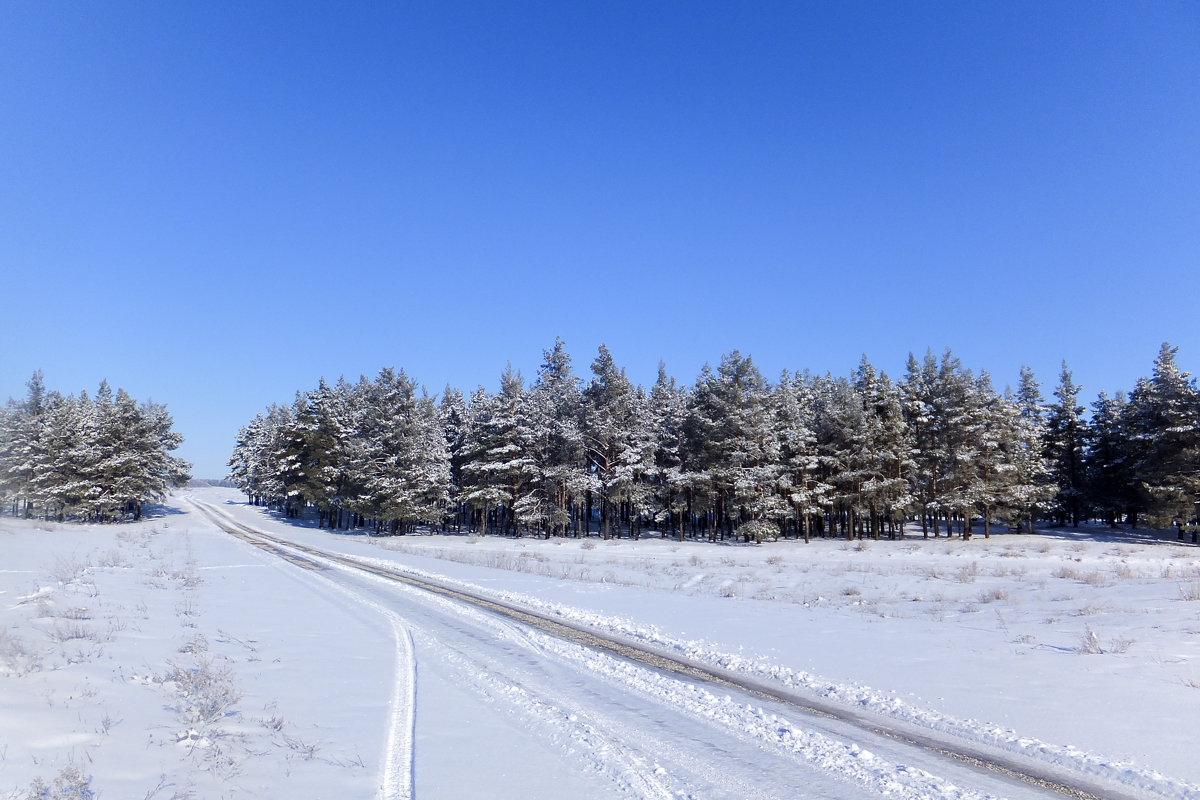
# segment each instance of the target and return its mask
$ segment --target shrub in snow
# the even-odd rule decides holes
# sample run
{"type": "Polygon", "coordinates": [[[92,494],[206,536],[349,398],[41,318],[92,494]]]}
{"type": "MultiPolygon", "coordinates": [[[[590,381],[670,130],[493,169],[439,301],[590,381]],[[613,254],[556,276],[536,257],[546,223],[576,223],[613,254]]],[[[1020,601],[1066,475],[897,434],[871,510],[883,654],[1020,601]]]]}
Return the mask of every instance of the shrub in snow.
{"type": "Polygon", "coordinates": [[[90,777],[84,777],[75,765],[68,765],[55,777],[53,785],[47,785],[41,777],[35,778],[30,787],[26,796],[26,800],[93,800],[97,795],[90,787],[90,777]]]}

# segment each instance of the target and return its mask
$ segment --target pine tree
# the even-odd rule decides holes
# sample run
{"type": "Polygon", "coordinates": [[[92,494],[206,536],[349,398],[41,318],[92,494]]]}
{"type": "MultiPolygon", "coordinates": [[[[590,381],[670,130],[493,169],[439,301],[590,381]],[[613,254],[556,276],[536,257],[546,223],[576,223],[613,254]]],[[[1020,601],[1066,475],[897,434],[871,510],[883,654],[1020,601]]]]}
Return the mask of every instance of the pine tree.
{"type": "Polygon", "coordinates": [[[516,445],[500,414],[499,401],[480,386],[473,395],[469,405],[467,424],[462,450],[464,457],[462,471],[462,498],[480,517],[480,534],[486,536],[489,518],[493,510],[511,507],[512,496],[506,484],[503,469],[510,451],[516,445]]]}
{"type": "Polygon", "coordinates": [[[588,466],[595,479],[596,490],[600,500],[600,520],[603,539],[609,539],[620,533],[621,506],[628,483],[628,477],[619,470],[621,456],[635,425],[635,392],[623,369],[618,369],[607,347],[602,344],[591,366],[593,378],[584,391],[583,435],[588,466]]]}
{"type": "Polygon", "coordinates": [[[41,416],[38,437],[39,445],[35,461],[31,463],[29,495],[44,511],[46,515],[62,521],[80,507],[89,487],[80,470],[80,454],[85,433],[85,421],[91,410],[85,395],[83,403],[51,391],[46,397],[41,416]]]}
{"type": "Polygon", "coordinates": [[[786,512],[786,507],[777,490],[777,438],[772,430],[768,403],[769,389],[750,357],[743,357],[737,350],[723,356],[716,374],[705,364],[691,397],[692,403],[687,426],[690,452],[696,463],[694,488],[706,488],[712,520],[709,530],[710,538],[731,536],[740,525],[754,523],[740,534],[745,539],[777,534],[779,521],[786,512]],[[767,533],[774,524],[774,534],[767,533]]]}
{"type": "Polygon", "coordinates": [[[26,384],[27,394],[25,400],[19,404],[9,401],[0,430],[0,485],[7,501],[11,503],[13,515],[22,513],[27,517],[32,516],[36,500],[31,496],[37,479],[35,466],[42,458],[40,439],[42,428],[41,418],[45,411],[46,395],[43,373],[38,369],[26,384]]]}
{"type": "Polygon", "coordinates": [[[415,513],[414,503],[405,484],[405,471],[409,463],[417,401],[415,383],[403,372],[385,366],[373,381],[360,380],[355,396],[354,433],[349,451],[353,453],[354,465],[350,472],[350,482],[354,489],[348,509],[361,520],[372,520],[376,532],[398,533],[404,517],[415,513]]]}
{"type": "Polygon", "coordinates": [[[68,516],[89,520],[109,521],[141,516],[144,502],[162,499],[170,489],[190,481],[189,465],[169,454],[182,443],[164,406],[152,403],[139,404],[122,388],[115,396],[106,382],[102,382],[94,404],[84,392],[78,397],[47,391],[40,370],[27,385],[29,393],[24,403],[9,402],[0,418],[0,487],[13,512],[65,520],[68,516]]]}
{"type": "Polygon", "coordinates": [[[1135,453],[1129,427],[1129,406],[1124,394],[1119,392],[1111,399],[1103,390],[1094,404],[1085,457],[1085,469],[1088,501],[1113,528],[1122,517],[1131,524],[1136,524],[1137,517],[1144,509],[1135,472],[1135,453]]]}
{"type": "Polygon", "coordinates": [[[553,348],[543,351],[544,361],[528,397],[528,409],[531,428],[527,437],[535,472],[535,492],[532,496],[545,505],[546,534],[566,534],[585,503],[586,481],[582,424],[582,400],[578,380],[572,372],[570,358],[561,339],[556,339],[553,348]]]}
{"type": "Polygon", "coordinates": [[[941,517],[947,521],[947,534],[952,533],[953,521],[961,517],[963,536],[969,536],[970,516],[976,504],[979,476],[974,470],[974,462],[983,444],[985,413],[983,399],[972,373],[947,349],[939,361],[929,351],[920,365],[910,353],[906,378],[901,388],[904,411],[913,440],[913,493],[921,510],[923,534],[928,535],[930,525],[937,537],[941,517]]]}
{"type": "Polygon", "coordinates": [[[911,501],[907,476],[912,464],[910,434],[903,414],[902,397],[885,373],[877,372],[864,354],[854,378],[854,389],[863,410],[861,478],[859,506],[867,513],[867,526],[873,538],[878,539],[886,523],[890,537],[903,534],[903,521],[911,501]]]}
{"type": "Polygon", "coordinates": [[[424,392],[417,402],[414,420],[413,443],[407,475],[413,500],[413,518],[422,523],[434,525],[443,521],[450,498],[450,453],[439,421],[438,408],[432,397],[424,392]]]}
{"type": "Polygon", "coordinates": [[[285,448],[284,439],[293,426],[291,407],[272,404],[264,414],[260,413],[247,425],[240,429],[229,464],[230,470],[228,476],[235,486],[247,494],[248,500],[256,505],[263,505],[284,509],[287,495],[284,486],[284,476],[280,461],[285,448]]]}
{"type": "Polygon", "coordinates": [[[523,499],[530,493],[533,463],[522,447],[522,439],[528,427],[525,422],[525,392],[521,373],[513,370],[510,362],[501,377],[501,391],[492,397],[481,388],[474,394],[470,407],[470,421],[465,447],[468,456],[463,469],[464,497],[482,516],[482,532],[486,534],[488,517],[494,510],[502,529],[511,527],[514,533],[520,534],[519,522],[527,524],[535,519],[539,511],[535,503],[523,499]],[[519,502],[524,516],[518,521],[515,514],[519,502]]]}
{"type": "Polygon", "coordinates": [[[1049,409],[1045,447],[1051,465],[1053,480],[1058,489],[1053,502],[1058,525],[1066,525],[1068,521],[1076,528],[1086,513],[1086,493],[1084,469],[1084,451],[1087,435],[1086,423],[1082,417],[1083,407],[1078,404],[1079,386],[1074,383],[1071,371],[1064,359],[1058,387],[1054,393],[1057,400],[1049,409]]]}
{"type": "Polygon", "coordinates": [[[454,522],[456,530],[461,530],[464,509],[468,507],[462,499],[463,479],[463,469],[466,456],[464,447],[468,423],[468,409],[462,392],[447,385],[443,391],[438,410],[438,418],[445,441],[448,460],[448,488],[449,502],[454,508],[454,522]]]}
{"type": "Polygon", "coordinates": [[[818,443],[815,427],[812,379],[808,376],[790,376],[784,371],[774,391],[773,410],[776,434],[779,440],[780,490],[791,505],[790,516],[807,544],[811,539],[814,518],[819,520],[832,487],[821,479],[818,443]]]}
{"type": "Polygon", "coordinates": [[[1012,521],[1018,529],[1023,521],[1028,525],[1028,532],[1032,534],[1034,522],[1057,492],[1057,487],[1053,482],[1052,470],[1044,449],[1047,429],[1043,399],[1039,384],[1030,368],[1023,365],[1020,370],[1018,389],[1015,401],[1018,411],[1010,456],[1014,471],[1009,489],[1009,513],[1012,521]]]}
{"type": "Polygon", "coordinates": [[[908,355],[905,379],[900,385],[902,407],[912,442],[913,465],[910,474],[911,492],[919,509],[923,536],[928,537],[932,519],[934,536],[938,534],[937,521],[939,483],[942,476],[944,458],[937,435],[938,425],[934,403],[937,378],[937,365],[931,351],[927,351],[923,362],[918,362],[913,354],[908,355]]]}
{"type": "Polygon", "coordinates": [[[654,477],[656,466],[655,458],[656,446],[655,431],[650,409],[649,398],[641,386],[634,389],[630,402],[627,426],[618,441],[615,466],[609,490],[623,505],[631,536],[636,539],[640,537],[644,519],[652,515],[653,503],[653,491],[651,483],[654,477]]]}
{"type": "Polygon", "coordinates": [[[815,427],[823,481],[831,487],[826,496],[830,526],[836,526],[849,540],[861,534],[866,505],[863,495],[863,486],[871,474],[871,456],[867,449],[867,420],[860,398],[847,378],[828,375],[818,381],[815,402],[815,427]]]}
{"type": "Polygon", "coordinates": [[[1174,522],[1179,525],[1195,517],[1200,506],[1200,393],[1190,375],[1180,370],[1176,363],[1177,349],[1164,342],[1155,363],[1152,378],[1140,380],[1130,397],[1127,414],[1135,461],[1134,471],[1141,486],[1146,514],[1152,524],[1162,526],[1174,522]]]}
{"type": "Polygon", "coordinates": [[[687,395],[667,373],[665,364],[660,360],[656,381],[649,394],[648,403],[649,424],[654,442],[653,467],[649,477],[653,488],[651,500],[653,518],[656,524],[674,532],[677,539],[682,542],[685,537],[685,524],[689,509],[689,480],[684,461],[686,443],[687,395]]]}
{"type": "Polygon", "coordinates": [[[982,519],[985,538],[990,538],[991,526],[999,514],[1014,507],[1014,485],[1017,479],[1016,457],[1019,450],[1020,428],[1020,409],[1012,396],[1000,396],[995,391],[988,373],[983,370],[975,383],[974,404],[980,416],[979,439],[974,467],[974,509],[982,519]]]}

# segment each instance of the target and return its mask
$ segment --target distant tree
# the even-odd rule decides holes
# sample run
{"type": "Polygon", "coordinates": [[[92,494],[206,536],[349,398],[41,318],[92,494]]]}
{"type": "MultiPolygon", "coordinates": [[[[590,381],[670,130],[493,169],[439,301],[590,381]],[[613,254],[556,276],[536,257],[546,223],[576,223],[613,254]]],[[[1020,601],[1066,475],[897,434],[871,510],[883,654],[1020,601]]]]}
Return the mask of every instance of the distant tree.
{"type": "Polygon", "coordinates": [[[923,536],[928,537],[931,526],[935,538],[938,534],[938,520],[940,484],[943,478],[945,455],[940,442],[938,411],[936,407],[938,375],[937,362],[928,350],[920,363],[911,352],[908,357],[905,377],[900,386],[901,403],[911,439],[913,464],[909,479],[912,494],[919,513],[923,536]]]}
{"type": "Polygon", "coordinates": [[[656,381],[649,394],[648,403],[649,423],[654,441],[653,468],[650,474],[654,521],[674,533],[679,542],[684,540],[687,520],[690,515],[690,501],[691,479],[684,460],[686,453],[686,427],[688,403],[687,392],[668,376],[664,363],[660,360],[656,381]]]}
{"type": "Polygon", "coordinates": [[[438,419],[445,441],[449,471],[448,495],[450,504],[454,507],[454,522],[456,529],[461,529],[464,511],[467,507],[462,498],[463,480],[463,469],[466,457],[464,448],[468,422],[468,409],[463,393],[447,384],[442,394],[438,410],[438,419]]]}
{"type": "Polygon", "coordinates": [[[463,471],[464,497],[481,516],[481,532],[486,534],[488,516],[494,513],[501,528],[520,533],[520,525],[538,521],[541,511],[536,498],[525,499],[531,492],[534,465],[524,447],[527,431],[525,390],[522,376],[509,363],[501,377],[501,391],[493,397],[480,388],[472,398],[465,448],[468,455],[463,471]]]}
{"type": "Polygon", "coordinates": [[[790,376],[784,371],[774,391],[773,408],[776,434],[779,440],[780,490],[791,506],[789,517],[796,525],[798,534],[803,536],[806,543],[812,539],[814,519],[823,524],[822,512],[827,504],[832,487],[821,478],[820,457],[815,422],[813,379],[808,376],[790,376]]]}
{"type": "Polygon", "coordinates": [[[533,461],[535,492],[531,496],[544,506],[545,535],[566,534],[574,521],[577,525],[585,505],[588,482],[586,478],[584,436],[582,426],[582,398],[578,379],[572,372],[570,358],[561,339],[556,339],[554,346],[544,351],[544,359],[536,380],[527,397],[528,416],[525,441],[533,461]]]}
{"type": "Polygon", "coordinates": [[[1063,360],[1059,383],[1054,393],[1057,400],[1049,406],[1045,447],[1051,465],[1053,482],[1059,488],[1052,502],[1058,525],[1070,524],[1076,528],[1086,512],[1086,492],[1084,468],[1084,452],[1087,436],[1086,422],[1081,416],[1084,410],[1078,403],[1079,386],[1075,384],[1067,363],[1063,360]]]}
{"type": "Polygon", "coordinates": [[[1089,505],[1102,515],[1106,522],[1113,528],[1121,518],[1132,524],[1136,524],[1138,515],[1145,509],[1136,475],[1136,455],[1131,437],[1128,403],[1122,392],[1111,398],[1102,391],[1092,406],[1092,415],[1085,457],[1086,488],[1089,505]]]}
{"type": "MultiPolygon", "coordinates": [[[[295,513],[314,506],[321,524],[368,524],[394,533],[455,520],[481,532],[587,536],[597,516],[603,537],[638,535],[649,525],[664,535],[761,540],[790,535],[902,536],[909,514],[918,516],[924,535],[959,532],[968,539],[981,519],[985,537],[998,519],[1032,531],[1038,517],[1075,524],[1094,507],[1113,524],[1118,516],[1183,522],[1200,490],[1200,403],[1194,381],[1174,364],[1175,349],[1164,345],[1151,378],[1140,381],[1129,401],[1100,395],[1088,424],[1065,361],[1053,404],[1045,405],[1032,371],[1022,366],[1017,392],[997,393],[987,372],[971,373],[948,348],[940,358],[909,356],[904,380],[894,383],[864,357],[848,379],[783,373],[777,387],[765,382],[751,358],[731,351],[715,370],[706,364],[690,389],[675,382],[661,365],[651,390],[633,384],[601,345],[585,387],[574,374],[563,341],[556,338],[529,388],[510,363],[495,395],[480,388],[468,402],[449,386],[438,404],[402,372],[384,370],[376,380],[299,392],[291,405],[275,406],[240,430],[230,462],[231,478],[253,498],[295,513]]],[[[0,488],[13,510],[80,508],[83,514],[137,513],[127,499],[138,490],[138,476],[118,457],[145,411],[103,385],[94,403],[68,404],[33,380],[26,400],[0,409],[0,488]]]]}
{"type": "Polygon", "coordinates": [[[863,418],[862,441],[865,457],[861,465],[863,480],[860,487],[860,505],[865,511],[867,532],[877,540],[886,525],[890,537],[902,536],[904,519],[912,503],[908,478],[913,464],[911,437],[904,415],[901,394],[885,373],[876,371],[864,354],[854,377],[854,389],[862,406],[863,418]]]}
{"type": "Polygon", "coordinates": [[[46,391],[40,370],[28,384],[29,394],[23,404],[9,403],[0,419],[0,487],[14,514],[37,515],[63,520],[69,517],[106,522],[132,517],[140,519],[145,501],[161,500],[171,488],[184,485],[190,478],[190,465],[170,455],[182,442],[164,405],[150,403],[138,404],[123,388],[114,395],[107,382],[102,382],[94,404],[84,392],[78,397],[46,391]]]}
{"type": "Polygon", "coordinates": [[[636,434],[638,409],[634,388],[623,370],[617,367],[607,347],[602,344],[591,366],[593,377],[583,392],[583,409],[582,432],[588,468],[595,481],[594,486],[600,501],[600,520],[602,537],[606,539],[619,535],[623,501],[628,499],[629,476],[621,467],[632,437],[636,434]]]}
{"type": "Polygon", "coordinates": [[[12,505],[12,514],[17,515],[32,516],[35,503],[31,503],[37,477],[35,464],[42,458],[40,440],[42,429],[42,417],[45,411],[46,391],[42,372],[38,369],[26,384],[27,392],[25,400],[19,404],[10,399],[3,418],[3,425],[0,429],[0,487],[12,505]]]}
{"type": "Polygon", "coordinates": [[[1017,479],[1017,459],[1020,445],[1019,408],[1012,398],[998,395],[994,389],[989,374],[984,370],[976,381],[973,397],[973,406],[981,421],[974,465],[974,479],[973,483],[974,511],[982,519],[984,538],[990,538],[991,526],[999,513],[1014,506],[1014,485],[1017,479]]]}
{"type": "Polygon", "coordinates": [[[1009,497],[1008,506],[1013,524],[1018,527],[1024,522],[1032,534],[1034,521],[1058,491],[1053,481],[1052,467],[1044,450],[1047,428],[1042,392],[1032,370],[1024,364],[1020,370],[1018,389],[1015,399],[1018,415],[1014,423],[1011,458],[1014,470],[1008,491],[1009,497]]]}
{"type": "Polygon", "coordinates": [[[741,534],[744,539],[765,537],[774,525],[772,535],[777,535],[779,522],[786,513],[786,503],[779,493],[778,439],[773,430],[769,404],[770,390],[751,358],[735,350],[723,357],[715,374],[707,364],[702,370],[691,396],[691,407],[687,424],[690,453],[695,462],[693,494],[707,494],[707,506],[711,511],[710,538],[732,536],[741,525],[754,523],[741,534]]]}
{"type": "Polygon", "coordinates": [[[504,468],[516,448],[515,433],[501,417],[498,400],[479,386],[471,399],[461,452],[463,457],[461,497],[478,517],[480,534],[486,536],[489,518],[494,510],[500,512],[511,507],[512,495],[506,483],[504,468]]]}
{"type": "Polygon", "coordinates": [[[913,442],[912,493],[921,512],[923,534],[928,535],[930,528],[937,537],[941,518],[946,520],[948,534],[952,532],[955,519],[961,520],[963,537],[969,537],[971,519],[978,501],[981,476],[974,467],[985,442],[988,391],[982,391],[972,373],[947,349],[939,361],[929,351],[919,364],[910,353],[906,377],[901,386],[902,404],[913,442]]]}
{"type": "Polygon", "coordinates": [[[1126,414],[1134,459],[1134,471],[1140,484],[1145,512],[1151,524],[1161,526],[1194,518],[1200,501],[1200,395],[1191,376],[1180,370],[1176,363],[1177,348],[1164,343],[1155,362],[1152,377],[1140,380],[1130,396],[1126,414]]]}

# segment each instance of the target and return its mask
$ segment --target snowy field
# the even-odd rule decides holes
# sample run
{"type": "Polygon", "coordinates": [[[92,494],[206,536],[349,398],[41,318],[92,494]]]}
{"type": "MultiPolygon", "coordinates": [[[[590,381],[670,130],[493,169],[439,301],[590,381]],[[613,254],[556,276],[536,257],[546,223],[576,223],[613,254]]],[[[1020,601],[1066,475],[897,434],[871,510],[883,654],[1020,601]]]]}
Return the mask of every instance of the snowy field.
{"type": "MultiPolygon", "coordinates": [[[[197,512],[189,497],[213,504],[232,517],[291,540],[438,576],[701,661],[729,667],[847,707],[1092,775],[1134,797],[1200,797],[1195,731],[1200,715],[1200,549],[1142,532],[1050,531],[1033,536],[1001,533],[988,540],[823,541],[750,545],[450,536],[365,537],[288,525],[228,489],[182,491],[158,514],[135,525],[85,527],[0,518],[0,796],[140,798],[543,797],[681,796],[671,777],[698,788],[682,796],[734,796],[738,780],[753,786],[755,753],[774,749],[755,738],[752,709],[725,709],[722,724],[738,727],[745,774],[713,776],[657,750],[655,723],[689,738],[702,735],[703,701],[678,700],[680,719],[631,708],[588,719],[597,694],[613,710],[618,687],[666,697],[676,688],[636,688],[643,678],[592,662],[617,689],[596,689],[565,667],[531,663],[574,659],[560,646],[460,612],[444,636],[432,600],[384,602],[370,585],[297,566],[222,532],[197,512]],[[482,637],[506,641],[504,653],[485,655],[473,642],[482,637]],[[521,669],[546,670],[536,686],[521,669]]],[[[753,796],[982,796],[960,779],[895,778],[903,767],[832,755],[835,738],[797,746],[806,790],[753,796]]],[[[797,740],[809,721],[797,713],[786,722],[760,713],[767,733],[797,740]]]]}

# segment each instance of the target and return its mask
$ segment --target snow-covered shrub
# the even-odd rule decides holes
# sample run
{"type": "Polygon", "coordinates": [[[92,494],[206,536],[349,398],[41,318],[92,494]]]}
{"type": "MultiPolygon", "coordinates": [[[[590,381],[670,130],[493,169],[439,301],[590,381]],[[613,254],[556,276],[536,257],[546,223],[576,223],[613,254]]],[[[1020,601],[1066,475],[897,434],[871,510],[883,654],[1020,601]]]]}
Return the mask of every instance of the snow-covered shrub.
{"type": "Polygon", "coordinates": [[[1097,635],[1089,626],[1085,631],[1080,643],[1077,647],[1077,652],[1084,654],[1101,654],[1105,652],[1101,645],[1097,635]]]}
{"type": "Polygon", "coordinates": [[[25,800],[93,800],[97,795],[90,787],[90,777],[86,777],[73,765],[68,765],[55,777],[52,785],[47,785],[41,777],[36,777],[31,784],[25,800]]]}
{"type": "Polygon", "coordinates": [[[208,659],[198,658],[195,667],[187,667],[171,662],[169,672],[160,679],[164,685],[171,684],[175,692],[185,701],[178,711],[190,722],[213,723],[226,716],[241,698],[240,692],[235,685],[233,673],[227,668],[214,669],[208,659]]]}
{"type": "Polygon", "coordinates": [[[1122,654],[1128,651],[1134,642],[1134,639],[1114,639],[1107,647],[1103,645],[1095,632],[1088,626],[1080,644],[1076,649],[1080,654],[1122,654]]]}
{"type": "Polygon", "coordinates": [[[38,652],[27,647],[21,638],[14,636],[6,629],[0,627],[0,674],[24,675],[29,672],[38,671],[41,667],[41,658],[38,652]]]}

